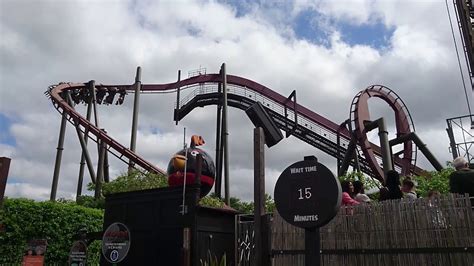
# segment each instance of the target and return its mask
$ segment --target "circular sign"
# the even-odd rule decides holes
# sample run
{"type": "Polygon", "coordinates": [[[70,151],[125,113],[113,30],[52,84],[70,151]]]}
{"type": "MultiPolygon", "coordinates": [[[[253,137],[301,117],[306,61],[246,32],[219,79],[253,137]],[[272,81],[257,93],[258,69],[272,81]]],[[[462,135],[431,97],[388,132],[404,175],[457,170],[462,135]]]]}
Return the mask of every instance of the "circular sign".
{"type": "Polygon", "coordinates": [[[83,241],[75,241],[73,244],[69,254],[69,265],[74,266],[86,265],[87,259],[87,246],[85,242],[83,241]]]}
{"type": "Polygon", "coordinates": [[[342,194],[340,183],[328,168],[314,160],[303,160],[295,163],[285,169],[277,181],[274,192],[275,204],[280,216],[286,221],[291,224],[299,227],[308,228],[320,227],[328,223],[337,213],[340,207],[342,194]]]}
{"type": "Polygon", "coordinates": [[[110,225],[104,233],[102,240],[102,253],[104,257],[108,262],[113,263],[117,263],[122,261],[126,256],[129,250],[130,246],[130,232],[128,228],[124,224],[116,222],[110,225]]]}

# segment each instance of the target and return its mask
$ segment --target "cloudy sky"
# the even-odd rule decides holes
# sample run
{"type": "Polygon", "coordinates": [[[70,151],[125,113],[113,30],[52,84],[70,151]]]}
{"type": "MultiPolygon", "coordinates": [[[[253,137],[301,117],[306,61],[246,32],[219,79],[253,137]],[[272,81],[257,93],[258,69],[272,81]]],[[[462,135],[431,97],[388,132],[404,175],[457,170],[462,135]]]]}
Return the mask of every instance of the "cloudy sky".
{"type": "MultiPolygon", "coordinates": [[[[203,67],[210,73],[217,73],[222,62],[227,64],[227,73],[248,78],[287,96],[296,88],[299,103],[339,124],[349,117],[350,103],[357,92],[373,84],[382,84],[392,89],[404,100],[412,115],[418,134],[443,164],[450,159],[445,119],[467,114],[467,107],[444,1],[401,0],[287,1],[92,1],[0,0],[0,155],[12,158],[6,194],[10,197],[24,197],[42,200],[49,198],[61,117],[43,93],[49,85],[61,82],[86,82],[93,79],[104,84],[133,84],[136,67],[142,66],[142,83],[152,84],[174,82],[180,69],[186,78],[188,72],[203,67]]],[[[195,110],[176,126],[172,120],[175,94],[159,94],[141,96],[137,150],[140,155],[162,168],[166,168],[170,156],[182,147],[182,133],[185,126],[189,134],[200,134],[208,141],[205,147],[213,156],[215,148],[215,105],[195,110]]],[[[241,110],[231,109],[229,123],[231,195],[249,200],[253,193],[252,124],[241,110]]],[[[301,160],[304,155],[315,155],[335,172],[336,160],[291,136],[276,146],[266,150],[266,189],[271,195],[278,175],[291,163],[301,160]]],[[[68,124],[57,197],[74,198],[80,159],[80,146],[73,127],[68,124]]],[[[129,95],[123,106],[99,106],[100,125],[113,137],[128,147],[130,136],[133,96],[129,95]]],[[[386,117],[390,123],[390,138],[394,137],[392,113],[384,103],[370,100],[372,118],[386,117]]],[[[123,163],[111,158],[111,174],[115,176],[127,170],[123,163]]],[[[432,169],[420,153],[419,163],[428,170],[432,169]]],[[[468,90],[472,106],[472,90],[468,90]]],[[[92,153],[93,160],[97,162],[97,155],[92,153]]],[[[77,107],[84,114],[84,107],[77,107]]]]}

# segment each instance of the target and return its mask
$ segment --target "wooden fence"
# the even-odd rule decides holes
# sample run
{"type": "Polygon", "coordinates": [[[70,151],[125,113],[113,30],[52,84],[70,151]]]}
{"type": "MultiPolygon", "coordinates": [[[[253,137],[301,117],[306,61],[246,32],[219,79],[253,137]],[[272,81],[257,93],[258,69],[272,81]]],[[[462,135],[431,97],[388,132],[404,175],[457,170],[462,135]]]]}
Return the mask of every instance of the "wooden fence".
{"type": "MultiPolygon", "coordinates": [[[[419,199],[413,201],[402,199],[342,208],[334,219],[328,224],[320,229],[321,245],[321,257],[322,265],[466,265],[474,265],[474,216],[468,196],[449,194],[433,200],[419,199]]],[[[304,265],[304,230],[293,226],[287,223],[275,212],[273,218],[271,229],[272,266],[293,266],[304,265]]]]}

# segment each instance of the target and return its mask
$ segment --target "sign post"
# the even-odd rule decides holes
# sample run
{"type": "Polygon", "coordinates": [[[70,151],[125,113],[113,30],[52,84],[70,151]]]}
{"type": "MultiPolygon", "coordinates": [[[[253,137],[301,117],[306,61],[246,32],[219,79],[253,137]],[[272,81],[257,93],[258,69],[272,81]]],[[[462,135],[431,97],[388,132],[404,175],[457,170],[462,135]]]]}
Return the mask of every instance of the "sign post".
{"type": "Polygon", "coordinates": [[[320,265],[320,243],[319,228],[332,220],[336,215],[340,207],[342,194],[340,184],[332,172],[325,166],[317,162],[317,159],[313,156],[308,156],[305,160],[294,163],[285,169],[277,181],[274,193],[276,207],[282,218],[289,223],[298,227],[305,228],[305,265],[309,266],[320,265]]]}
{"type": "Polygon", "coordinates": [[[130,232],[126,225],[118,222],[115,222],[108,227],[104,233],[102,241],[102,253],[105,259],[112,264],[116,264],[124,260],[127,255],[130,248],[130,232]]]}
{"type": "Polygon", "coordinates": [[[85,242],[81,240],[74,242],[70,251],[69,256],[69,261],[68,261],[70,266],[83,266],[87,265],[87,246],[85,242]]]}
{"type": "Polygon", "coordinates": [[[28,246],[27,251],[24,257],[23,256],[22,266],[43,266],[44,264],[44,258],[47,247],[48,244],[46,239],[33,239],[28,242],[28,246]]]}

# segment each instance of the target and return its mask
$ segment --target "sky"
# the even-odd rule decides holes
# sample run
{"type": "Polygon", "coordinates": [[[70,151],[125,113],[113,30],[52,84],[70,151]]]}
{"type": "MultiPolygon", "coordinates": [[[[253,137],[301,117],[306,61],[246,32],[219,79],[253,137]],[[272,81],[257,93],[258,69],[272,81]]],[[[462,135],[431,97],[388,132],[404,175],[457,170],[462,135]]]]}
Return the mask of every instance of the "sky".
{"type": "MultiPolygon", "coordinates": [[[[297,91],[298,103],[339,124],[348,118],[352,99],[358,92],[373,84],[381,84],[395,91],[404,101],[411,113],[417,133],[442,164],[452,159],[446,130],[446,119],[468,113],[447,13],[444,1],[410,0],[378,1],[371,0],[229,1],[104,1],[0,0],[0,147],[0,155],[12,158],[6,192],[7,197],[24,197],[39,200],[49,200],[61,117],[44,94],[49,85],[65,82],[87,82],[91,80],[105,84],[133,84],[137,65],[142,67],[142,84],[158,84],[176,81],[178,69],[186,79],[188,72],[204,67],[208,73],[218,73],[221,63],[226,63],[227,73],[247,78],[262,84],[283,95],[297,91]]],[[[176,94],[146,94],[141,97],[137,143],[137,153],[164,170],[173,154],[183,147],[183,127],[188,135],[199,134],[206,140],[205,150],[214,156],[216,106],[195,109],[176,126],[172,120],[176,94]]],[[[242,110],[229,108],[230,195],[251,201],[253,195],[253,126],[242,110]]],[[[308,155],[314,155],[335,173],[336,160],[292,136],[271,148],[266,148],[266,192],[272,195],[276,180],[286,167],[308,155]]],[[[74,128],[69,123],[66,133],[57,197],[73,199],[75,195],[81,151],[74,128]]],[[[98,106],[100,127],[106,129],[108,134],[126,146],[130,144],[133,102],[133,95],[128,95],[123,105],[98,106]]],[[[385,117],[388,121],[389,138],[395,138],[393,113],[385,103],[370,99],[371,118],[385,117]]],[[[112,178],[126,171],[126,165],[110,156],[110,171],[112,178]]],[[[428,170],[434,170],[419,152],[418,165],[428,170]]],[[[97,163],[97,153],[90,149],[92,160],[97,163]]],[[[472,91],[468,90],[468,99],[473,107],[472,91]]],[[[85,114],[85,106],[77,106],[80,113],[85,114]]],[[[453,18],[452,1],[448,1],[453,18]]],[[[86,173],[85,184],[91,181],[86,173]]]]}

